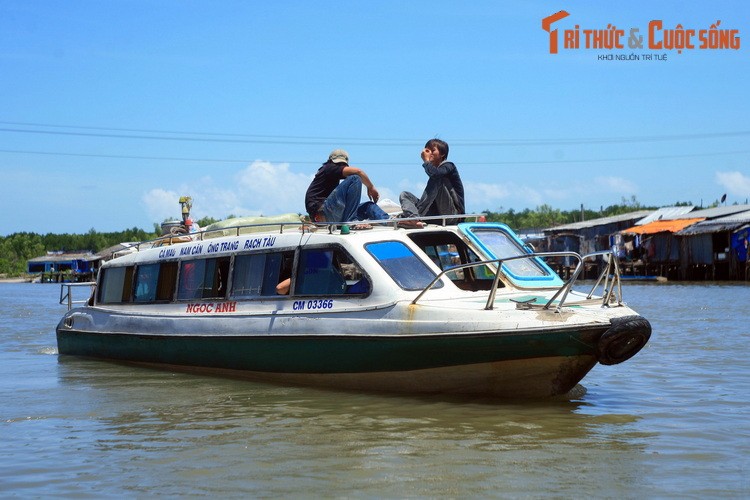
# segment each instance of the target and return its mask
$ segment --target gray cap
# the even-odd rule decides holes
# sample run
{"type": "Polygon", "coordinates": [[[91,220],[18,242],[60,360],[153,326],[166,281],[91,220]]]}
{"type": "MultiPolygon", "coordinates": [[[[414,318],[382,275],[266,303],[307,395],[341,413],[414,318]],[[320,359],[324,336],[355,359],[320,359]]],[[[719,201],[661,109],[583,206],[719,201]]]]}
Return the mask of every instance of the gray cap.
{"type": "Polygon", "coordinates": [[[344,163],[348,164],[349,160],[349,155],[345,150],[341,149],[333,150],[329,156],[329,161],[336,163],[344,163]]]}

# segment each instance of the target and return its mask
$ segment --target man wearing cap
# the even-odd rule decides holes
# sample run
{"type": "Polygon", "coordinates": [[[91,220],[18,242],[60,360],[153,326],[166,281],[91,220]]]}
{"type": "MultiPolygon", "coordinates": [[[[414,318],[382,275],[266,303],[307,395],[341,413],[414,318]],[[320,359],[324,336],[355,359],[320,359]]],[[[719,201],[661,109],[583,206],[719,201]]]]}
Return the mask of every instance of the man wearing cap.
{"type": "Polygon", "coordinates": [[[357,220],[380,220],[390,218],[376,203],[379,198],[379,193],[365,172],[357,167],[349,166],[349,157],[347,152],[341,149],[335,149],[329,156],[328,161],[322,164],[307,190],[305,198],[305,205],[312,221],[319,222],[327,221],[332,222],[345,222],[357,220]],[[367,195],[371,201],[360,203],[362,184],[367,188],[367,195]]]}

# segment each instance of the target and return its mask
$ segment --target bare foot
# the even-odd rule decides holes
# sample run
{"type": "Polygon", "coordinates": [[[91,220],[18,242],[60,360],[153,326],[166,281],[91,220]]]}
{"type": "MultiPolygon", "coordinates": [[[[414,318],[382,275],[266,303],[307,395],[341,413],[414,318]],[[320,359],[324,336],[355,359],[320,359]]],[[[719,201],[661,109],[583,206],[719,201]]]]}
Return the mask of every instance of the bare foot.
{"type": "Polygon", "coordinates": [[[399,221],[398,224],[399,227],[411,229],[419,229],[424,228],[426,224],[425,223],[421,221],[411,220],[405,220],[403,221],[399,221]]]}

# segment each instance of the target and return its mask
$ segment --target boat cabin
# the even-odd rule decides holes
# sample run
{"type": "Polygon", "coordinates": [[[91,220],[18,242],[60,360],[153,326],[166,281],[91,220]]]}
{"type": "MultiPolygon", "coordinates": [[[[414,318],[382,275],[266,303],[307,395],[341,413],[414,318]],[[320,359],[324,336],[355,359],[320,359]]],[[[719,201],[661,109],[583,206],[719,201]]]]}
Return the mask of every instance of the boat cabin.
{"type": "MultiPolygon", "coordinates": [[[[129,304],[188,302],[214,300],[238,301],[300,297],[332,297],[367,298],[380,287],[380,295],[393,298],[401,291],[422,291],[443,271],[448,281],[440,280],[432,286],[436,291],[449,283],[464,291],[486,291],[492,288],[495,267],[492,263],[471,267],[460,267],[466,264],[521,255],[528,253],[521,241],[503,224],[463,223],[458,226],[409,230],[384,227],[366,231],[331,231],[241,235],[193,241],[148,249],[110,261],[101,268],[96,296],[97,304],[129,304]]],[[[512,284],[517,287],[561,286],[562,282],[556,274],[540,260],[533,258],[504,263],[499,288],[512,284]]]]}

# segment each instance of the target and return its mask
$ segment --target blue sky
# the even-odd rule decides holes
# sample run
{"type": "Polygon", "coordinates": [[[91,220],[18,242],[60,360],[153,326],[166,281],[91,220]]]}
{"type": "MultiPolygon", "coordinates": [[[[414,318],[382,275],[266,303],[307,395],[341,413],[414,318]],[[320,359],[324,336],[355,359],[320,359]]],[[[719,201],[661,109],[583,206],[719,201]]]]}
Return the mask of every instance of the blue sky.
{"type": "Polygon", "coordinates": [[[403,189],[419,194],[426,181],[418,154],[427,139],[437,136],[448,142],[467,189],[467,211],[533,209],[544,204],[563,210],[606,207],[634,197],[644,205],[665,206],[680,202],[709,205],[726,193],[729,204],[750,199],[750,103],[750,8],[745,1],[705,2],[482,1],[466,2],[378,1],[70,1],[4,0],[0,5],[0,236],[22,231],[64,233],[150,228],[154,223],[179,216],[178,196],[191,195],[195,218],[302,212],[305,188],[332,148],[346,148],[353,164],[366,170],[384,197],[396,200],[403,189]],[[549,53],[550,35],[541,26],[542,19],[562,10],[570,14],[552,26],[560,31],[616,28],[648,37],[649,21],[663,20],[661,36],[678,26],[699,32],[720,21],[719,29],[739,29],[740,49],[632,49],[562,48],[555,54],[549,53]],[[613,58],[638,54],[637,62],[613,58]]]}

